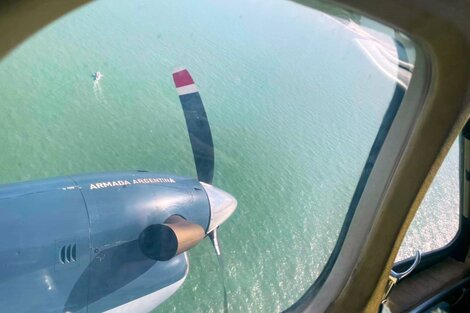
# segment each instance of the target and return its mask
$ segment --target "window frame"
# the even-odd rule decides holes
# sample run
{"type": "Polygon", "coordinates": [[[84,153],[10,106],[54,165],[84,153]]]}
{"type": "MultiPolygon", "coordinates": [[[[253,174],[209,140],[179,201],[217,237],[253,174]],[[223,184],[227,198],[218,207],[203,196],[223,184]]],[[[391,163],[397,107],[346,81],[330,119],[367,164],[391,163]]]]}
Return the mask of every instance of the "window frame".
{"type": "MultiPolygon", "coordinates": [[[[383,157],[392,154],[394,145],[401,148],[390,161],[396,162],[396,167],[380,180],[379,170],[372,174],[366,186],[375,191],[364,194],[358,207],[351,218],[351,226],[340,250],[333,261],[328,263],[322,274],[326,277],[320,287],[317,281],[298,302],[286,312],[345,312],[377,312],[390,269],[409,225],[436,172],[455,139],[465,123],[470,112],[470,104],[465,99],[469,89],[470,61],[465,56],[470,53],[470,48],[460,43],[469,41],[470,33],[468,18],[469,9],[464,1],[455,1],[452,7],[440,0],[422,2],[418,0],[407,1],[401,0],[394,1],[338,0],[337,4],[384,23],[407,34],[416,45],[417,55],[414,74],[400,110],[416,110],[412,120],[398,113],[380,153],[383,157]],[[367,223],[361,223],[360,219],[368,217],[366,213],[373,214],[374,218],[367,223]],[[381,194],[381,200],[370,206],[374,194],[381,194]],[[383,187],[386,180],[388,186],[380,190],[374,183],[382,183],[383,187]],[[454,84],[438,84],[450,79],[454,84]],[[397,128],[407,129],[405,133],[400,133],[397,128]],[[369,206],[363,204],[369,200],[369,206]],[[354,260],[346,262],[349,257],[354,260]]],[[[373,169],[384,169],[385,165],[379,157],[373,169]]],[[[307,0],[298,0],[303,4],[315,8],[315,2],[307,0]]]]}
{"type": "MultiPolygon", "coordinates": [[[[450,5],[443,0],[378,0],[374,1],[360,0],[337,0],[336,4],[352,10],[388,25],[408,35],[416,43],[417,57],[415,69],[408,91],[386,138],[365,188],[357,209],[349,215],[350,223],[343,242],[325,267],[323,284],[318,288],[318,281],[289,311],[320,312],[353,312],[376,312],[391,268],[401,242],[422,198],[447,152],[470,115],[470,83],[470,43],[470,10],[465,0],[456,0],[450,5]],[[451,79],[452,84],[438,84],[451,79]]],[[[89,1],[81,0],[68,1],[51,0],[46,7],[38,0],[19,0],[0,4],[0,29],[8,29],[8,40],[0,40],[0,59],[12,49],[39,29],[68,12],[89,1]]],[[[313,0],[297,0],[297,2],[314,8],[322,5],[313,0]]]]}

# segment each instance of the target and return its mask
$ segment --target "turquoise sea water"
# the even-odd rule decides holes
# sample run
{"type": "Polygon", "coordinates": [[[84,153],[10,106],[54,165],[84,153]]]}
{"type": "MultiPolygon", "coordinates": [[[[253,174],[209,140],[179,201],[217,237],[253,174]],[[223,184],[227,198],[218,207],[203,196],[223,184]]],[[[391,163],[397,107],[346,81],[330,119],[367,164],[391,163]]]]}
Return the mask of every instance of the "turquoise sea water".
{"type": "MultiPolygon", "coordinates": [[[[234,195],[239,203],[237,211],[220,229],[220,239],[226,266],[225,276],[231,312],[275,312],[286,308],[302,295],[319,274],[333,247],[357,181],[395,87],[395,82],[383,73],[358,46],[351,31],[325,14],[284,1],[199,1],[112,1],[102,0],[77,10],[47,27],[15,50],[0,63],[1,126],[0,182],[4,183],[77,173],[139,169],[189,176],[196,176],[184,119],[171,76],[173,69],[183,66],[189,69],[200,90],[211,125],[215,145],[216,163],[214,184],[234,195]],[[99,70],[105,75],[99,84],[94,84],[91,75],[99,70]]],[[[190,274],[182,288],[156,311],[161,312],[218,312],[222,310],[223,298],[217,270],[217,261],[209,242],[205,241],[190,251],[190,274]]],[[[437,209],[430,199],[426,213],[420,215],[420,226],[434,220],[433,216],[446,216],[443,208],[456,202],[451,195],[456,180],[446,181],[437,187],[448,191],[444,197],[440,191],[434,197],[442,202],[437,209]]],[[[427,233],[417,230],[410,241],[427,240],[431,231],[432,244],[439,244],[453,237],[446,223],[427,233]]],[[[450,172],[457,166],[455,159],[446,168],[450,172]]]]}

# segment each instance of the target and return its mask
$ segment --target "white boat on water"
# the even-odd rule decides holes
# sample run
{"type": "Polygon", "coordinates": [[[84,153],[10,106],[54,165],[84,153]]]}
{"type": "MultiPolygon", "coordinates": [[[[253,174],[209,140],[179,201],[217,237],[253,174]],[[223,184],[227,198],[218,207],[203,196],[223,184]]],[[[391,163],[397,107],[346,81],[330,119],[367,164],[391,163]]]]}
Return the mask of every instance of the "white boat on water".
{"type": "Polygon", "coordinates": [[[104,75],[100,73],[102,72],[97,71],[94,75],[94,81],[99,81],[103,76],[104,75]]]}

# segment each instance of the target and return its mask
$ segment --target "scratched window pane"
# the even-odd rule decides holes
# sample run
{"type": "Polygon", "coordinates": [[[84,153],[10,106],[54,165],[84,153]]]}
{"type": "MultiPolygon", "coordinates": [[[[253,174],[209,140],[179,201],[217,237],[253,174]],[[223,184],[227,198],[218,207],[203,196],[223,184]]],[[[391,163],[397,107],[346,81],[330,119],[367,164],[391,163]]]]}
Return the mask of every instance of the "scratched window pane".
{"type": "Polygon", "coordinates": [[[37,32],[0,61],[0,147],[0,303],[4,312],[152,312],[220,312],[227,306],[230,312],[275,312],[288,308],[313,284],[329,258],[367,160],[374,162],[371,149],[380,128],[384,129],[400,105],[412,74],[415,55],[413,43],[402,34],[361,16],[318,2],[315,10],[287,1],[189,1],[121,1],[99,0],[76,9],[37,32]]]}

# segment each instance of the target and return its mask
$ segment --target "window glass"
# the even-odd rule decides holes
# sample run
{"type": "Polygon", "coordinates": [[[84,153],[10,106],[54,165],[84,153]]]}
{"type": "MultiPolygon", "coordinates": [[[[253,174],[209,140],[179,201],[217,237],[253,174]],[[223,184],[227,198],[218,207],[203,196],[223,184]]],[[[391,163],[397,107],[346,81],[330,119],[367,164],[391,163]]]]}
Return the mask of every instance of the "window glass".
{"type": "MultiPolygon", "coordinates": [[[[49,288],[57,297],[38,297],[30,301],[31,308],[42,301],[76,301],[63,295],[74,294],[91,263],[97,284],[90,283],[92,297],[83,304],[91,310],[100,311],[123,305],[159,288],[155,278],[148,276],[161,262],[151,267],[147,261],[131,261],[134,252],[112,250],[121,267],[110,273],[100,266],[104,251],[132,244],[153,220],[132,205],[124,206],[119,202],[103,211],[107,201],[115,201],[121,194],[90,203],[95,190],[105,197],[106,192],[137,190],[133,180],[108,178],[107,172],[141,170],[193,178],[197,177],[187,126],[178,94],[189,92],[193,84],[175,88],[171,73],[182,66],[189,71],[200,93],[212,132],[215,160],[213,185],[233,195],[239,201],[236,211],[218,230],[225,268],[220,269],[210,241],[204,240],[189,251],[189,275],[182,286],[172,285],[176,293],[159,307],[160,312],[217,312],[223,307],[223,290],[219,274],[223,272],[228,298],[228,305],[232,312],[276,312],[289,307],[313,284],[331,254],[365,165],[374,142],[385,120],[392,121],[410,79],[414,61],[414,47],[407,38],[394,30],[341,9],[319,3],[320,11],[286,1],[213,1],[119,1],[101,0],[80,8],[49,25],[11,52],[0,64],[1,125],[0,182],[0,199],[11,197],[11,188],[24,188],[32,181],[91,172],[95,180],[64,187],[66,191],[80,190],[88,206],[90,225],[76,231],[81,234],[90,226],[90,260],[81,260],[77,276],[70,274],[69,285],[49,288]],[[131,231],[135,235],[121,238],[113,233],[131,231]],[[111,292],[102,286],[109,282],[115,285],[111,292]]],[[[14,302],[14,292],[21,293],[21,280],[13,287],[10,280],[0,279],[0,302],[9,304],[12,311],[25,303],[14,302]]],[[[57,208],[51,218],[31,213],[20,220],[36,221],[49,229],[61,224],[68,215],[57,208]]],[[[46,263],[27,275],[41,275],[41,282],[55,281],[54,265],[46,263]]],[[[61,243],[57,255],[65,251],[64,260],[73,261],[66,252],[75,246],[64,238],[55,238],[61,243]]],[[[23,224],[13,219],[11,231],[21,230],[23,224]]],[[[181,215],[194,213],[175,210],[169,197],[168,208],[181,215]]],[[[32,238],[41,238],[32,226],[32,238]]],[[[66,196],[59,203],[69,208],[66,196]]],[[[44,209],[37,200],[32,208],[44,209]]]]}
{"type": "Polygon", "coordinates": [[[425,196],[410,226],[397,256],[396,261],[402,260],[415,255],[416,251],[427,252],[443,247],[452,241],[457,233],[459,226],[459,208],[460,202],[459,179],[459,141],[456,140],[443,162],[425,196]]]}

